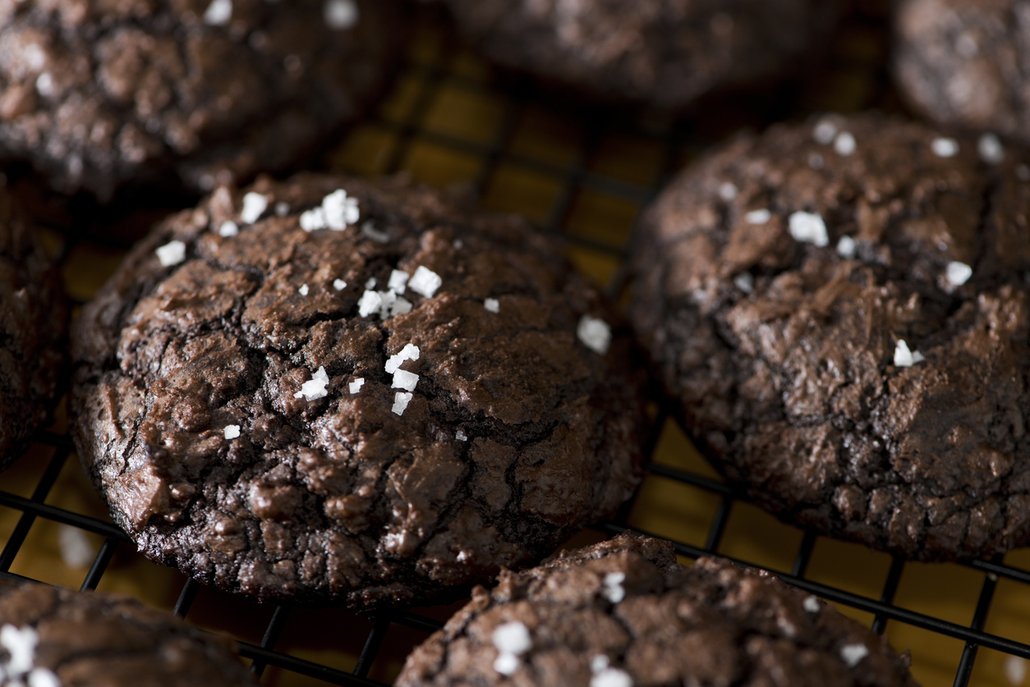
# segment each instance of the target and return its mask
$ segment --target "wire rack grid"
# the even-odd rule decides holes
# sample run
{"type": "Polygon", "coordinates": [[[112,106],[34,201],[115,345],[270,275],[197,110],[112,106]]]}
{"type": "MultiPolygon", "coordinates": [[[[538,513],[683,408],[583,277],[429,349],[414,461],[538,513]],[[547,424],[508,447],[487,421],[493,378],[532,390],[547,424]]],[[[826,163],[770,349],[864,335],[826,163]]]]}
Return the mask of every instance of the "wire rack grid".
{"type": "MultiPolygon", "coordinates": [[[[857,3],[834,42],[832,55],[804,86],[788,85],[768,93],[711,102],[686,119],[641,121],[568,103],[518,77],[498,76],[459,46],[437,16],[420,9],[416,33],[394,92],[370,121],[352,131],[322,162],[326,168],[369,174],[406,172],[421,180],[472,195],[488,208],[525,213],[545,230],[564,235],[576,264],[618,298],[623,294],[625,248],[636,216],[673,172],[704,149],[739,130],[826,109],[897,108],[885,74],[886,8],[879,0],[857,3]]],[[[582,544],[629,528],[670,539],[684,558],[715,554],[780,573],[791,584],[826,599],[912,654],[915,675],[924,685],[983,685],[1007,687],[1023,684],[1030,652],[1030,559],[1026,551],[960,565],[923,565],[820,537],[783,525],[746,503],[708,467],[655,399],[647,478],[638,495],[615,520],[574,539],[582,544]]],[[[125,535],[111,523],[78,467],[61,409],[52,427],[40,433],[24,458],[6,474],[0,494],[0,574],[69,586],[127,592],[205,628],[232,634],[263,685],[384,685],[391,681],[409,650],[442,624],[456,606],[357,617],[343,610],[263,606],[206,589],[173,571],[143,561],[125,535]]],[[[87,299],[116,265],[132,234],[81,228],[48,234],[77,305],[87,299]]]]}

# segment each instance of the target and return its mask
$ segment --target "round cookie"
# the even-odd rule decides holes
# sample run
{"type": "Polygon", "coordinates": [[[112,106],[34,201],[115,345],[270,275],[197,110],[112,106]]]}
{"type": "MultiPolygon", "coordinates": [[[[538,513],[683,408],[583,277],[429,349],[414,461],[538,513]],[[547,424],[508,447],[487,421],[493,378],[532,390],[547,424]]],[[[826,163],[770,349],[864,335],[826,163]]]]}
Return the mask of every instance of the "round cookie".
{"type": "Polygon", "coordinates": [[[301,175],[280,185],[264,179],[246,193],[220,189],[197,209],[173,216],[137,246],[83,314],[74,333],[77,364],[73,404],[81,456],[120,524],[147,554],[208,583],[262,598],[336,599],[362,608],[431,599],[496,574],[499,567],[535,563],[575,529],[610,514],[631,494],[640,477],[643,410],[641,374],[628,368],[632,346],[599,294],[569,268],[560,246],[515,218],[471,214],[451,207],[434,191],[398,180],[378,182],[301,175]]]}
{"type": "Polygon", "coordinates": [[[632,319],[687,430],[721,471],[766,509],[791,522],[913,558],[944,559],[990,556],[1030,542],[1030,328],[1030,193],[1028,168],[1016,163],[1017,151],[983,148],[975,138],[949,138],[921,125],[872,114],[774,127],[760,137],[745,137],[706,157],[672,183],[646,215],[635,241],[632,319]]]}
{"type": "Polygon", "coordinates": [[[146,0],[141,2],[105,3],[56,0],[49,2],[6,2],[0,9],[0,154],[27,160],[63,192],[86,190],[106,200],[122,185],[168,183],[209,191],[218,183],[247,179],[259,171],[282,169],[307,156],[329,134],[359,114],[382,89],[398,43],[398,14],[391,0],[296,0],[287,3],[264,0],[146,0]]]}
{"type": "Polygon", "coordinates": [[[470,603],[410,655],[396,684],[400,687],[530,684],[542,687],[580,685],[595,687],[658,687],[693,684],[706,685],[821,687],[827,685],[914,686],[905,661],[883,639],[815,599],[791,588],[765,572],[750,572],[715,558],[702,558],[689,568],[678,565],[671,544],[637,536],[623,536],[583,549],[562,553],[541,566],[521,573],[502,572],[499,585],[492,591],[477,588],[470,603]]]}
{"type": "Polygon", "coordinates": [[[172,616],[147,607],[129,597],[69,591],[40,584],[16,583],[5,579],[0,581],[0,664],[5,684],[35,687],[82,687],[101,684],[107,687],[171,687],[201,685],[216,687],[248,687],[256,684],[250,672],[237,658],[231,643],[194,628],[172,616]]]}
{"type": "Polygon", "coordinates": [[[57,390],[59,373],[65,359],[67,309],[59,275],[9,193],[0,182],[0,468],[15,459],[25,447],[32,434],[46,420],[57,390]]]}
{"type": "Polygon", "coordinates": [[[629,101],[670,109],[681,108],[710,91],[754,81],[782,73],[825,37],[838,13],[839,5],[835,0],[736,0],[732,2],[696,0],[446,0],[461,30],[493,60],[506,67],[531,72],[561,86],[608,100],[629,101]]]}
{"type": "Polygon", "coordinates": [[[913,108],[934,121],[976,130],[1000,133],[1026,142],[1030,141],[1030,82],[1025,75],[1025,66],[1030,58],[1030,10],[1014,0],[901,0],[895,9],[894,73],[900,92],[913,108]]]}

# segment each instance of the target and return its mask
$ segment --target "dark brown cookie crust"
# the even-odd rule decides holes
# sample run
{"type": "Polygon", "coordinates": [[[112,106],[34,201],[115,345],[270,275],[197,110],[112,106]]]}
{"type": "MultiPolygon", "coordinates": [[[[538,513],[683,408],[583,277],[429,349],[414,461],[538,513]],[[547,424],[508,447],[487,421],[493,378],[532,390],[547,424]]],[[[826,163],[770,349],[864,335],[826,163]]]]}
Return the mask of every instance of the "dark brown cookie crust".
{"type": "Polygon", "coordinates": [[[571,270],[557,245],[517,219],[465,213],[445,204],[436,192],[399,181],[374,182],[303,175],[281,185],[263,180],[252,189],[269,203],[259,222],[247,227],[239,210],[248,196],[222,188],[197,209],[169,218],[136,248],[80,318],[75,337],[77,364],[73,402],[79,451],[119,522],[149,557],[177,565],[197,579],[262,598],[334,599],[362,608],[432,598],[495,575],[499,567],[534,563],[582,525],[610,514],[630,495],[639,479],[643,404],[641,375],[626,368],[631,357],[629,332],[617,331],[605,356],[576,339],[584,315],[616,322],[597,292],[571,270]],[[303,214],[340,189],[359,202],[360,220],[342,231],[302,231],[303,214]],[[414,309],[387,319],[359,316],[367,290],[385,290],[395,268],[413,276],[405,295],[414,309]],[[418,358],[401,364],[403,372],[421,375],[401,416],[393,411],[400,391],[385,364],[409,345],[419,347],[418,358]],[[414,280],[420,266],[439,274],[443,283],[431,298],[416,293],[414,280]],[[163,268],[154,250],[175,240],[183,242],[184,262],[163,268]],[[318,368],[328,375],[327,397],[306,399],[305,388],[319,395],[318,368]],[[237,237],[219,236],[227,220],[240,225],[237,237]],[[228,426],[239,426],[239,438],[225,438],[228,426]]]}
{"type": "Polygon", "coordinates": [[[1014,0],[902,0],[896,4],[894,71],[899,90],[909,104],[921,114],[937,122],[983,131],[992,131],[1030,143],[1030,81],[1026,76],[1030,50],[1030,14],[1014,0]]]}
{"type": "Polygon", "coordinates": [[[552,83],[607,100],[636,102],[665,109],[679,109],[712,91],[782,73],[786,68],[825,39],[840,9],[837,0],[736,0],[732,2],[705,0],[505,0],[445,0],[460,27],[491,59],[506,67],[531,72],[552,83]]]}
{"type": "Polygon", "coordinates": [[[0,467],[5,466],[20,454],[34,431],[46,420],[54,399],[60,371],[65,360],[67,309],[59,275],[8,192],[0,185],[0,467]]]}
{"type": "Polygon", "coordinates": [[[208,191],[218,183],[249,180],[256,172],[283,169],[308,155],[323,138],[359,114],[382,88],[399,43],[398,13],[390,0],[295,0],[286,3],[263,0],[153,0],[95,3],[58,0],[51,2],[7,2],[0,6],[0,153],[29,161],[62,192],[86,190],[104,199],[123,185],[167,183],[208,191]],[[357,8],[357,15],[330,16],[334,1],[357,8]]]}
{"type": "Polygon", "coordinates": [[[561,554],[537,568],[519,573],[503,572],[495,590],[476,589],[472,601],[410,656],[396,685],[400,687],[531,684],[543,687],[571,685],[657,687],[689,684],[749,686],[915,686],[904,661],[883,638],[764,572],[750,572],[714,558],[701,559],[688,569],[677,564],[671,545],[654,539],[624,535],[594,546],[561,554]],[[495,633],[500,626],[519,624],[528,632],[529,648],[507,661],[516,668],[509,679],[499,673],[505,641],[495,633]]]}
{"type": "Polygon", "coordinates": [[[704,159],[673,182],[647,214],[635,243],[632,318],[686,427],[712,461],[765,508],[792,522],[917,559],[989,556],[1030,542],[1030,351],[1028,347],[1030,248],[1030,173],[1014,159],[1018,152],[991,149],[976,139],[948,139],[921,125],[869,115],[774,127],[761,137],[741,139],[704,159]],[[825,246],[813,245],[813,219],[798,215],[793,229],[808,242],[793,238],[791,217],[800,212],[817,214],[825,226],[825,246]]]}
{"type": "Polygon", "coordinates": [[[76,687],[101,684],[111,687],[168,687],[206,685],[217,687],[245,687],[256,684],[250,672],[238,659],[230,642],[202,632],[169,615],[147,607],[130,598],[93,592],[83,593],[36,584],[0,580],[0,625],[13,626],[20,633],[37,634],[32,665],[56,676],[64,687],[76,687]]]}

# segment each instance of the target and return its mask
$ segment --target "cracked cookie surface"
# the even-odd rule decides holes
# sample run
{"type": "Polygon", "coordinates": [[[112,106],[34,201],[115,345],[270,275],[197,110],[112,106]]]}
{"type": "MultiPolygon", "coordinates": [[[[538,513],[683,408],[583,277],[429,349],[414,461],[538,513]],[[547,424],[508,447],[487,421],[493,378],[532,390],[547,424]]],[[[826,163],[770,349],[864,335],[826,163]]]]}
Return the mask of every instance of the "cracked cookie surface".
{"type": "Polygon", "coordinates": [[[775,75],[809,51],[830,28],[840,6],[833,0],[737,0],[733,2],[698,0],[445,0],[461,29],[492,59],[509,68],[532,72],[550,81],[605,99],[637,102],[674,110],[714,90],[775,75]]]}
{"type": "Polygon", "coordinates": [[[263,180],[245,193],[221,188],[199,207],[161,223],[131,254],[79,319],[74,335],[76,365],[73,407],[81,456],[121,524],[146,554],[220,587],[266,598],[333,599],[363,608],[435,598],[491,576],[501,567],[535,563],[575,529],[612,513],[632,492],[639,479],[643,404],[641,375],[629,367],[631,340],[597,292],[571,270],[557,242],[534,231],[517,218],[460,212],[431,190],[398,180],[374,182],[324,176],[300,176],[282,184],[263,180]]]}
{"type": "Polygon", "coordinates": [[[518,573],[504,572],[492,592],[477,587],[472,600],[410,656],[396,685],[406,687],[512,684],[542,686],[589,685],[593,687],[658,687],[688,684],[783,687],[838,685],[915,686],[904,661],[883,639],[815,599],[762,572],[750,572],[719,559],[703,558],[689,568],[678,565],[671,544],[636,535],[621,535],[613,540],[560,554],[536,568],[518,573]]]}
{"type": "Polygon", "coordinates": [[[1030,193],[1017,151],[985,146],[982,138],[948,138],[923,125],[866,115],[774,127],[760,137],[743,138],[706,157],[672,183],[644,218],[635,242],[632,318],[687,429],[706,456],[762,506],[789,521],[910,557],[936,559],[988,556],[1030,543],[1030,329],[1030,193]]]}
{"type": "Polygon", "coordinates": [[[56,269],[8,192],[0,184],[0,466],[6,465],[20,453],[33,433],[46,419],[54,399],[62,366],[65,362],[67,310],[63,289],[56,269]]]}
{"type": "Polygon", "coordinates": [[[158,687],[182,685],[211,685],[217,687],[248,687],[256,684],[250,672],[237,658],[231,643],[194,628],[171,615],[149,608],[131,598],[92,592],[78,592],[36,584],[0,580],[0,649],[6,685],[61,685],[71,687],[102,684],[111,687],[158,687]]]}
{"type": "Polygon", "coordinates": [[[0,3],[0,153],[28,161],[62,192],[86,190],[106,200],[122,185],[171,183],[208,192],[221,182],[246,181],[258,172],[282,169],[311,154],[324,137],[359,114],[382,87],[399,42],[398,16],[390,0],[297,0],[277,3],[264,0],[53,0],[30,2],[4,1],[0,3]]]}
{"type": "Polygon", "coordinates": [[[895,37],[893,63],[895,79],[904,98],[924,116],[940,123],[1002,134],[1030,143],[1030,81],[1026,76],[1030,63],[1030,6],[1016,0],[904,0],[896,5],[894,19],[895,37]]]}

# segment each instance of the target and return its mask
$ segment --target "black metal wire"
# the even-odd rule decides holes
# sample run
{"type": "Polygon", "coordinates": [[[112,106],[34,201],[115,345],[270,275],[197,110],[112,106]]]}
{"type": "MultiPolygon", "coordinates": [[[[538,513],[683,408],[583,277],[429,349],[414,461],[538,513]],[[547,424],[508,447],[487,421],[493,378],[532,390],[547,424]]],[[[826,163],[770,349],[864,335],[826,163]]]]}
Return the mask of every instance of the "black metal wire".
{"type": "MultiPolygon", "coordinates": [[[[563,235],[574,245],[583,246],[622,260],[628,247],[568,234],[564,229],[579,195],[585,191],[626,201],[642,209],[675,171],[685,150],[695,151],[711,143],[691,138],[688,124],[667,130],[635,129],[631,133],[662,142],[666,153],[658,174],[651,185],[639,185],[594,172],[591,163],[599,145],[614,124],[595,117],[583,123],[584,133],[577,158],[568,166],[538,159],[512,150],[510,145],[521,118],[529,105],[548,107],[547,98],[518,83],[507,94],[507,105],[491,141],[486,144],[425,129],[425,120],[437,94],[445,86],[482,93],[491,86],[453,72],[454,41],[445,38],[437,55],[428,64],[414,60],[405,68],[421,85],[411,107],[399,121],[379,116],[375,124],[395,134],[394,146],[383,171],[402,170],[414,143],[426,142],[475,157],[483,162],[470,187],[480,197],[484,196],[501,166],[514,167],[540,174],[557,182],[561,189],[541,229],[563,235]]],[[[957,687],[968,686],[980,646],[1030,660],[1030,645],[984,631],[999,579],[1030,586],[1030,572],[997,560],[968,562],[964,566],[984,575],[976,608],[967,626],[898,606],[894,599],[905,570],[906,560],[894,556],[879,594],[874,598],[808,579],[807,572],[819,537],[807,531],[802,538],[788,574],[781,574],[787,582],[827,600],[873,614],[872,629],[881,634],[890,622],[902,623],[966,643],[952,683],[957,687]]],[[[36,444],[50,449],[51,457],[28,498],[0,489],[0,506],[20,512],[19,519],[0,552],[0,576],[25,579],[9,571],[36,520],[45,519],[104,537],[80,588],[96,589],[117,551],[131,544],[125,534],[108,522],[45,502],[73,449],[70,437],[44,430],[36,438],[36,444]]],[[[239,640],[239,651],[259,677],[270,667],[324,683],[368,687],[383,685],[369,677],[393,634],[401,629],[427,635],[442,626],[438,620],[412,611],[383,612],[374,618],[352,670],[343,670],[307,660],[275,648],[288,628],[289,606],[276,606],[258,644],[239,640]]],[[[654,419],[647,443],[649,480],[667,480],[701,490],[719,501],[702,547],[674,540],[678,553],[691,558],[720,553],[727,526],[739,495],[717,479],[650,461],[669,414],[662,407],[654,419]]],[[[882,6],[874,1],[861,4],[854,19],[863,30],[883,24],[882,6]]],[[[190,579],[182,585],[172,611],[187,619],[200,587],[190,579]]],[[[889,100],[886,73],[881,63],[876,69],[869,105],[878,106],[889,100]]],[[[599,530],[610,535],[629,529],[630,504],[599,530]]],[[[65,266],[78,242],[95,242],[92,237],[67,237],[58,259],[65,266]]],[[[626,276],[621,268],[608,287],[613,296],[622,292],[626,276]]],[[[774,115],[790,114],[788,105],[774,115]]],[[[840,68],[853,68],[846,58],[840,68]]],[[[793,106],[797,95],[786,100],[793,106]]]]}

